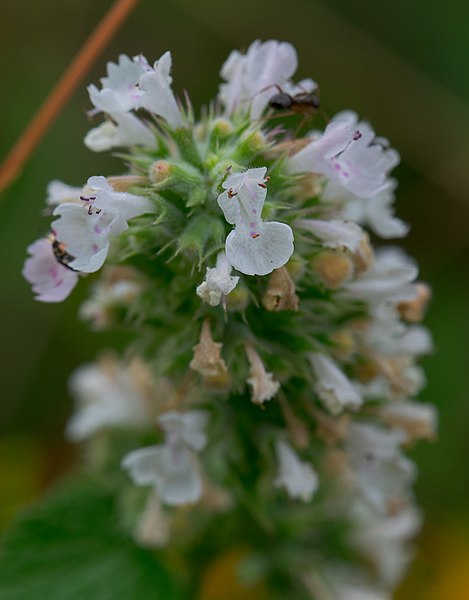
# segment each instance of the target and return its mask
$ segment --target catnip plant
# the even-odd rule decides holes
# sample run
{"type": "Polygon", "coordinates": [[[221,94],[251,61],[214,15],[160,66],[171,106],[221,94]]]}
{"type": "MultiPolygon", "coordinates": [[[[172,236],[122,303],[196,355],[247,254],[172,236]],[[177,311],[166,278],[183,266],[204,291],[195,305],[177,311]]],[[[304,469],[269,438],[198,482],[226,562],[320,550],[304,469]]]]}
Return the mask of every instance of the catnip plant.
{"type": "Polygon", "coordinates": [[[413,553],[409,543],[420,528],[421,516],[411,494],[417,468],[403,451],[420,439],[433,439],[436,425],[435,408],[414,399],[426,381],[417,359],[432,349],[430,334],[420,323],[431,291],[419,281],[416,263],[397,247],[371,245],[370,234],[385,240],[404,237],[410,228],[392,212],[396,182],[389,174],[400,160],[396,150],[353,112],[347,110],[327,119],[321,108],[317,83],[311,79],[294,82],[298,54],[289,43],[255,41],[244,54],[234,50],[222,66],[219,94],[197,117],[187,96],[181,100],[173,95],[169,51],[152,65],[142,55],[107,64],[107,76],[88,88],[93,115],[102,121],[85,136],[85,145],[94,152],[114,150],[123,162],[123,174],[93,176],[77,188],[54,180],[48,187],[47,208],[52,217],[49,235],[31,244],[23,272],[40,302],[63,302],[83,279],[91,280],[91,293],[80,308],[80,317],[95,329],[128,329],[134,338],[122,357],[110,351],[76,370],[69,386],[77,404],[66,430],[67,438],[83,445],[86,469],[95,475],[94,485],[109,485],[115,517],[127,539],[164,564],[178,591],[138,597],[196,598],[207,566],[218,557],[239,548],[238,577],[248,586],[260,581],[268,599],[389,600],[413,553]]]}

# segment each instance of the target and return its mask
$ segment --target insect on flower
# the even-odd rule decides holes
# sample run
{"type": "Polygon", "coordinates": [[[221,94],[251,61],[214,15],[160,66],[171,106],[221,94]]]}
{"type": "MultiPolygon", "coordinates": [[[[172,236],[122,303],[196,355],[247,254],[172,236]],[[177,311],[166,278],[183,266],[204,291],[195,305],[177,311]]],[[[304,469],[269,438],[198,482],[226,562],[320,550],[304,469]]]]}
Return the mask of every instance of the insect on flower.
{"type": "Polygon", "coordinates": [[[278,91],[269,101],[269,106],[276,110],[289,110],[293,114],[301,114],[305,116],[312,116],[320,109],[320,100],[318,94],[304,91],[292,95],[284,91],[277,85],[278,91]]]}
{"type": "Polygon", "coordinates": [[[58,241],[54,233],[49,233],[48,238],[52,246],[52,249],[54,256],[58,263],[59,263],[71,271],[76,271],[68,265],[76,258],[70,254],[66,250],[66,245],[63,243],[58,241]]]}

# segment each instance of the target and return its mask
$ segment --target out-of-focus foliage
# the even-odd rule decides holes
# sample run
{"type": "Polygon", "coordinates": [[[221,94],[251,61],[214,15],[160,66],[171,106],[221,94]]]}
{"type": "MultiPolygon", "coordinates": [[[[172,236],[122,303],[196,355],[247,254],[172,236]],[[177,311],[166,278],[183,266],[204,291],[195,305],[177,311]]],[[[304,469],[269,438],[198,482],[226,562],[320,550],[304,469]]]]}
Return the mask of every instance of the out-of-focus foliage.
{"type": "Polygon", "coordinates": [[[11,528],[4,544],[5,555],[0,564],[0,596],[5,600],[21,600],[45,596],[51,600],[80,600],[85,597],[105,599],[124,598],[156,598],[154,591],[158,590],[158,598],[169,600],[176,597],[173,585],[165,570],[151,553],[136,546],[120,528],[115,515],[115,486],[111,480],[100,477],[78,482],[58,490],[23,518],[21,522],[11,528]]]}

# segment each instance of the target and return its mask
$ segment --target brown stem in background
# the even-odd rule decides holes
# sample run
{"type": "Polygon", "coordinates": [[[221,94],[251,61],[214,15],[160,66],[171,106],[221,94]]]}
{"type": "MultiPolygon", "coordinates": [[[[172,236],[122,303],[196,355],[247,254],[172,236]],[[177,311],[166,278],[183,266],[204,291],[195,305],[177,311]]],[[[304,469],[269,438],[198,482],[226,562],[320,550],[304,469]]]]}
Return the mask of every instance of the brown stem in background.
{"type": "Polygon", "coordinates": [[[112,6],[86,41],[70,65],[46,99],[20,137],[13,146],[0,168],[0,192],[7,188],[20,173],[22,168],[78,85],[92,66],[100,54],[111,40],[117,31],[140,0],[117,0],[112,6]]]}

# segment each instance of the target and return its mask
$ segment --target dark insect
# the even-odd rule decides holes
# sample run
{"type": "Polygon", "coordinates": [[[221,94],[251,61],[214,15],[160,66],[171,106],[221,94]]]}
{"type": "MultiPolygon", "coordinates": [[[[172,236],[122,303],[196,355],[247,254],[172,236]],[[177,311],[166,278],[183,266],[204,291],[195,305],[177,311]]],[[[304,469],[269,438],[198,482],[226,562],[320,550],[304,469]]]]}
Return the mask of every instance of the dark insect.
{"type": "Polygon", "coordinates": [[[274,95],[269,101],[270,107],[276,110],[285,110],[290,111],[295,114],[301,114],[305,116],[312,116],[317,112],[320,107],[320,102],[319,97],[316,93],[302,92],[292,95],[282,91],[279,87],[279,92],[274,95]]]}
{"type": "Polygon", "coordinates": [[[50,234],[49,238],[51,242],[54,256],[58,263],[71,270],[74,271],[76,270],[69,266],[69,263],[73,261],[75,257],[69,254],[66,250],[66,246],[62,243],[57,240],[53,234],[50,234]]]}

